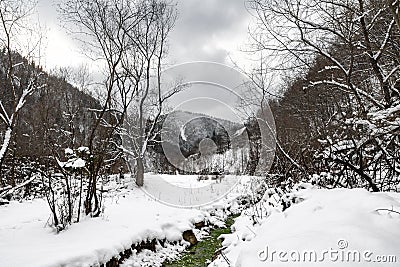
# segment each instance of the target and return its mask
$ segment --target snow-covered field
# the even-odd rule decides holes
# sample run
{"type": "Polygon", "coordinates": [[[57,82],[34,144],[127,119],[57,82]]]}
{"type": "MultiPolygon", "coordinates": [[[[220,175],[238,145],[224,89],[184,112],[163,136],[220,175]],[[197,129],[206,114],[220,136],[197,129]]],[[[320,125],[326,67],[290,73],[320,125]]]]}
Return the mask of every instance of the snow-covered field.
{"type": "MultiPolygon", "coordinates": [[[[50,219],[50,211],[45,200],[39,199],[19,203],[14,201],[7,205],[0,207],[0,267],[6,267],[87,266],[95,266],[106,262],[135,243],[139,243],[144,240],[163,239],[170,241],[181,241],[175,246],[166,247],[154,264],[160,263],[165,259],[162,255],[167,256],[185,248],[185,241],[182,242],[182,233],[186,230],[194,228],[194,223],[206,220],[220,225],[224,219],[223,209],[233,205],[237,197],[248,191],[249,177],[243,177],[238,186],[221,200],[205,207],[193,209],[185,209],[172,207],[161,203],[151,198],[144,192],[133,184],[132,180],[127,178],[125,184],[111,184],[109,188],[120,188],[107,193],[104,202],[105,211],[100,218],[86,218],[58,234],[46,224],[50,219]]],[[[210,181],[198,181],[193,177],[180,175],[175,177],[169,176],[171,184],[182,185],[187,181],[189,187],[193,186],[197,187],[210,184],[210,181]]],[[[152,255],[143,254],[137,257],[147,262],[152,255]]],[[[130,261],[133,266],[145,266],[137,262],[133,265],[134,261],[130,261]]],[[[145,178],[152,176],[147,174],[145,178]]],[[[147,266],[155,266],[151,264],[147,266]]]]}
{"type": "Polygon", "coordinates": [[[221,257],[210,265],[219,267],[234,266],[238,267],[257,266],[389,266],[400,266],[400,194],[392,193],[372,193],[362,189],[343,189],[321,190],[306,184],[299,186],[296,192],[287,195],[287,201],[298,202],[283,212],[279,211],[276,195],[272,189],[259,204],[259,208],[267,212],[269,216],[260,219],[258,224],[254,224],[250,216],[255,214],[254,209],[245,210],[232,227],[235,232],[224,236],[225,255],[231,265],[221,257]]]}
{"type": "Polygon", "coordinates": [[[208,205],[213,203],[217,200],[223,199],[239,182],[242,176],[231,175],[219,176],[218,178],[214,175],[210,175],[202,178],[207,178],[207,180],[198,180],[198,175],[162,175],[148,174],[148,178],[143,188],[149,195],[168,205],[179,207],[198,207],[208,205]]]}
{"type": "MultiPolygon", "coordinates": [[[[268,189],[259,203],[243,211],[232,226],[233,234],[223,235],[225,249],[215,262],[210,263],[209,267],[286,266],[396,266],[400,263],[400,194],[392,193],[372,193],[362,189],[319,189],[308,184],[298,184],[293,190],[286,192],[274,188],[268,189]],[[291,206],[283,211],[283,206],[291,206]]],[[[156,253],[145,249],[139,253],[133,252],[132,256],[124,262],[123,267],[160,266],[164,260],[174,258],[186,248],[188,242],[182,241],[182,232],[193,228],[196,235],[205,234],[194,228],[194,224],[201,221],[208,221],[215,225],[222,225],[228,213],[237,210],[238,204],[237,198],[250,193],[253,178],[244,176],[233,190],[217,202],[200,208],[184,209],[165,205],[153,199],[137,187],[127,178],[122,183],[110,185],[114,189],[108,192],[104,204],[105,209],[101,218],[86,218],[58,234],[47,225],[50,215],[47,203],[42,199],[20,202],[12,202],[8,205],[0,206],[0,267],[93,266],[100,265],[136,243],[156,238],[160,240],[165,239],[169,241],[164,246],[158,245],[156,253]]],[[[162,176],[171,184],[193,188],[210,185],[211,181],[197,181],[196,177],[178,175],[174,176],[162,176]]]]}

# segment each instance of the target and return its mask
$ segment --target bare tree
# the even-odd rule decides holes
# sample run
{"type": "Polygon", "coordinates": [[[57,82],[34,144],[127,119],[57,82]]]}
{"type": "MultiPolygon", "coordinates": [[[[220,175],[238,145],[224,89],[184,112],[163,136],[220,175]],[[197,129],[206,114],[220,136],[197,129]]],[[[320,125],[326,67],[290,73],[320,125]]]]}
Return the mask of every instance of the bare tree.
{"type": "Polygon", "coordinates": [[[128,75],[130,83],[136,88],[135,94],[130,98],[131,103],[125,124],[127,126],[121,133],[124,139],[128,139],[129,146],[124,146],[123,149],[132,158],[136,161],[136,182],[138,186],[142,186],[144,182],[144,160],[148,145],[150,141],[154,140],[157,134],[156,128],[163,110],[163,105],[167,99],[183,88],[181,87],[175,87],[169,92],[162,92],[161,87],[161,79],[162,63],[167,50],[167,38],[169,33],[173,27],[176,19],[176,12],[174,4],[164,1],[143,1],[142,10],[147,10],[147,16],[137,24],[136,28],[132,32],[127,31],[129,38],[130,49],[123,63],[124,70],[128,75]]]}
{"type": "Polygon", "coordinates": [[[336,90],[347,96],[345,101],[337,100],[335,114],[327,123],[331,125],[337,124],[334,131],[326,140],[327,149],[323,153],[341,174],[345,170],[364,181],[371,189],[375,191],[385,187],[385,183],[398,175],[397,164],[397,154],[399,126],[395,119],[399,103],[398,30],[395,26],[398,15],[398,5],[391,1],[389,6],[381,1],[369,0],[348,1],[342,0],[305,1],[279,0],[248,0],[250,10],[258,20],[258,25],[253,35],[255,49],[265,51],[270,57],[274,57],[278,63],[275,68],[281,70],[293,69],[307,81],[303,89],[310,90],[336,90]],[[313,68],[316,75],[305,77],[304,73],[313,68]],[[346,104],[349,108],[348,112],[344,112],[346,104]],[[370,151],[375,151],[375,156],[370,151]]]}
{"type": "MultiPolygon", "coordinates": [[[[34,2],[28,1],[14,1],[2,0],[0,3],[0,39],[2,51],[1,56],[0,77],[1,75],[0,116],[0,136],[1,140],[0,153],[0,172],[1,172],[7,152],[10,146],[13,135],[14,128],[18,119],[18,115],[25,104],[29,96],[33,94],[40,85],[40,73],[28,59],[23,57],[16,51],[23,46],[21,39],[24,35],[26,39],[31,29],[26,28],[27,20],[34,6],[34,2]]],[[[25,51],[28,57],[36,47],[34,46],[32,51],[25,51]]],[[[12,181],[10,186],[14,187],[16,183],[12,181]]],[[[0,176],[0,184],[5,184],[0,176]]]]}
{"type": "MultiPolygon", "coordinates": [[[[126,34],[123,33],[123,26],[129,24],[136,24],[139,19],[138,10],[134,9],[132,5],[129,1],[95,1],[77,0],[66,2],[61,8],[62,14],[73,32],[77,34],[88,52],[88,56],[94,57],[105,65],[105,78],[104,82],[98,84],[98,90],[102,94],[101,105],[98,109],[89,109],[96,117],[90,129],[86,144],[89,149],[92,160],[88,164],[88,177],[87,192],[84,203],[85,209],[85,213],[96,216],[101,212],[99,197],[97,188],[100,177],[99,176],[105,166],[110,146],[110,142],[113,138],[117,127],[122,123],[123,114],[126,110],[126,106],[119,110],[113,106],[113,98],[118,88],[124,87],[125,83],[120,71],[123,54],[126,48],[126,34]]],[[[122,88],[121,92],[126,92],[122,88]]]]}
{"type": "Polygon", "coordinates": [[[84,203],[86,214],[99,215],[100,209],[97,186],[99,179],[99,175],[104,169],[105,164],[119,156],[110,154],[114,147],[122,148],[120,139],[124,131],[124,124],[129,110],[137,115],[133,125],[136,135],[134,144],[139,144],[141,153],[131,153],[137,160],[137,185],[143,185],[143,158],[146,148],[146,122],[145,111],[156,110],[155,122],[161,113],[161,105],[163,98],[158,89],[159,99],[156,109],[149,107],[149,100],[154,96],[150,78],[155,74],[160,76],[162,59],[165,53],[166,38],[175,21],[175,6],[167,2],[154,0],[142,1],[118,0],[74,0],[66,3],[61,9],[63,16],[70,26],[77,26],[71,30],[79,34],[80,38],[88,52],[88,56],[104,64],[104,82],[98,85],[99,91],[104,92],[101,101],[101,108],[89,110],[97,116],[93,124],[87,142],[91,157],[87,167],[88,179],[88,188],[84,203]]]}

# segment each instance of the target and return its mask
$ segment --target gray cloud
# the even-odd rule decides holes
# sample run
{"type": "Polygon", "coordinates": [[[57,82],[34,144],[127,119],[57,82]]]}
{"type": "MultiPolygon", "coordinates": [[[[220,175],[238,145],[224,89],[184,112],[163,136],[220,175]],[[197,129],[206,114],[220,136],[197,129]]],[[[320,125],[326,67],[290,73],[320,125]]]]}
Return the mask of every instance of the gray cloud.
{"type": "MultiPolygon", "coordinates": [[[[213,61],[221,63],[229,63],[228,54],[238,53],[237,49],[245,40],[247,33],[247,27],[250,17],[245,8],[244,0],[177,0],[178,15],[178,19],[175,27],[171,33],[169,47],[169,63],[180,63],[190,61],[213,61]]],[[[79,54],[79,44],[76,44],[60,25],[57,12],[57,5],[65,0],[38,0],[38,9],[40,22],[45,25],[49,31],[48,36],[49,58],[45,60],[51,69],[55,65],[69,65],[74,64],[74,61],[83,60],[79,54]]]]}
{"type": "Polygon", "coordinates": [[[250,17],[245,8],[244,0],[179,0],[178,7],[179,16],[176,25],[171,34],[170,49],[170,58],[178,62],[202,60],[223,63],[227,63],[227,55],[235,49],[245,37],[247,32],[247,25],[250,17]]]}

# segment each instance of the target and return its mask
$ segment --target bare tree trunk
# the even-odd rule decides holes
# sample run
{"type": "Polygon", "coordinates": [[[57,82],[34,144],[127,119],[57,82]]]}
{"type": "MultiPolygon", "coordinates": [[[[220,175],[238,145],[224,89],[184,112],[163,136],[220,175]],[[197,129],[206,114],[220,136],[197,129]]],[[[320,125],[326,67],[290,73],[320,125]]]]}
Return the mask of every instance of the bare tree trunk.
{"type": "Polygon", "coordinates": [[[144,171],[143,158],[139,157],[138,157],[136,161],[137,165],[136,183],[139,187],[143,186],[144,182],[144,171]]]}
{"type": "Polygon", "coordinates": [[[6,154],[8,150],[9,145],[12,133],[12,131],[13,131],[11,127],[7,127],[7,128],[4,135],[5,136],[2,144],[0,147],[0,171],[2,170],[2,166],[3,166],[6,154]]]}
{"type": "Polygon", "coordinates": [[[77,222],[79,222],[80,218],[81,209],[82,201],[82,196],[83,192],[82,194],[83,188],[83,176],[81,172],[80,177],[80,183],[79,200],[78,209],[77,222]]]}
{"type": "Polygon", "coordinates": [[[245,174],[247,174],[251,176],[254,176],[256,171],[256,168],[259,162],[260,157],[260,153],[258,145],[251,140],[250,143],[249,159],[245,170],[245,174]]]}

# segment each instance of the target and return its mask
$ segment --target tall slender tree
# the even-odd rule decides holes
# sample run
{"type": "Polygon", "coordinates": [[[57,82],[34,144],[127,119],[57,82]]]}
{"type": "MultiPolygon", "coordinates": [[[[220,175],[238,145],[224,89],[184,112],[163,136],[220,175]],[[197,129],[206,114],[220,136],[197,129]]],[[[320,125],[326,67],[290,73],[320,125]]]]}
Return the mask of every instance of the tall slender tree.
{"type": "MultiPolygon", "coordinates": [[[[28,20],[35,5],[35,2],[18,0],[16,1],[2,0],[0,3],[0,45],[2,50],[0,57],[0,118],[0,185],[7,183],[2,180],[2,176],[1,171],[8,151],[13,138],[13,135],[20,111],[24,106],[30,95],[32,95],[40,85],[39,77],[41,73],[27,60],[36,48],[35,45],[27,49],[25,45],[22,41],[22,36],[28,37],[27,30],[28,20]],[[25,59],[16,51],[25,52],[25,59]]],[[[15,186],[15,181],[11,181],[11,186],[15,186]]],[[[35,39],[30,41],[35,44],[35,39]]],[[[28,30],[33,32],[33,29],[28,30]]]]}

